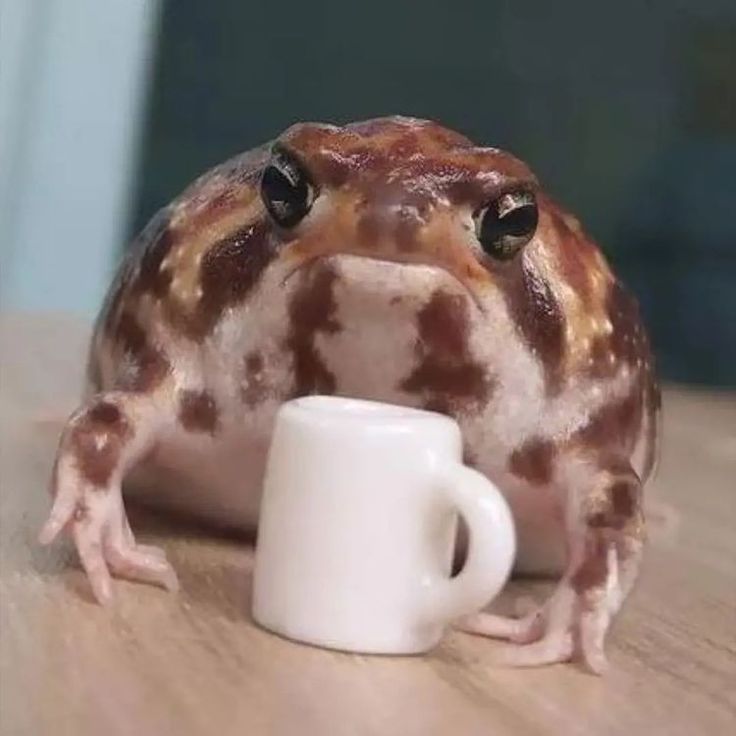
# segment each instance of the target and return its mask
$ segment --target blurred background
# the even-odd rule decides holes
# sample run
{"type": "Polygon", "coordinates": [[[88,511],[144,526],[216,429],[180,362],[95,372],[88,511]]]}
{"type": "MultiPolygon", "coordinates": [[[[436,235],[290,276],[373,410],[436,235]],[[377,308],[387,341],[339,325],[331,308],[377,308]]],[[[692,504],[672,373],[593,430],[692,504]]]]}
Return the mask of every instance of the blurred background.
{"type": "Polygon", "coordinates": [[[395,113],[434,118],[483,143],[511,150],[534,168],[547,189],[581,218],[640,301],[652,333],[662,372],[669,380],[736,387],[736,65],[736,3],[731,0],[663,0],[482,2],[429,0],[245,2],[237,0],[2,0],[0,7],[0,298],[3,308],[76,312],[91,318],[100,303],[114,265],[134,232],[199,173],[229,156],[262,143],[298,119],[340,122],[395,113]]]}

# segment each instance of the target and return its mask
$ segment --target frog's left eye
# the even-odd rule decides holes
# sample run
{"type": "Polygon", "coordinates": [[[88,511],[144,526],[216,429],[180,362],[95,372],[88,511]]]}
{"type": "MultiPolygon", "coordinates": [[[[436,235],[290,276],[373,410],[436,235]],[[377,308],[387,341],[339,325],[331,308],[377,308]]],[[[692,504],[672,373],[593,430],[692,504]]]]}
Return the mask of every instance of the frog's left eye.
{"type": "Polygon", "coordinates": [[[262,174],[261,185],[261,196],[266,208],[273,219],[280,225],[287,228],[293,227],[304,218],[311,208],[315,195],[315,189],[305,168],[286,148],[276,145],[272,151],[272,158],[262,174]]]}
{"type": "Polygon", "coordinates": [[[475,220],[477,237],[486,253],[499,260],[511,259],[533,236],[536,230],[538,221],[538,211],[534,193],[524,190],[505,193],[476,214],[475,220]]]}

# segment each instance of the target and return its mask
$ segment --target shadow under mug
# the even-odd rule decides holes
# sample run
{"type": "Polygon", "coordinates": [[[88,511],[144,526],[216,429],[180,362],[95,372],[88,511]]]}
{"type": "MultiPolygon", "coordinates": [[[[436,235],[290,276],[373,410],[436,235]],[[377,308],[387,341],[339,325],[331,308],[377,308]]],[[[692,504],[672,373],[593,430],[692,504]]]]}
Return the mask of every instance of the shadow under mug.
{"type": "Polygon", "coordinates": [[[457,422],[441,414],[382,403],[326,396],[310,396],[285,403],[278,413],[267,464],[256,550],[252,617],[263,627],[292,639],[329,648],[365,653],[402,654],[425,652],[437,644],[451,620],[480,609],[500,591],[510,572],[516,548],[512,518],[503,496],[486,477],[462,464],[462,437],[457,422]],[[468,553],[464,567],[454,578],[450,575],[458,513],[469,529],[468,553]]]}

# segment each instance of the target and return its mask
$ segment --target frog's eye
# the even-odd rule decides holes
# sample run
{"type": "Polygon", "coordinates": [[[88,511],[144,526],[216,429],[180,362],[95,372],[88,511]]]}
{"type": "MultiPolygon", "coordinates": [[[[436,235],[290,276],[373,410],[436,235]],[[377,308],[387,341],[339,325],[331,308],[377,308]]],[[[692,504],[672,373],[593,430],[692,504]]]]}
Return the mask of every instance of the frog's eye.
{"type": "Polygon", "coordinates": [[[293,227],[304,218],[309,211],[315,198],[315,189],[304,166],[285,148],[277,144],[272,150],[272,158],[262,174],[261,185],[261,196],[267,210],[276,223],[287,228],[293,227]]]}
{"type": "Polygon", "coordinates": [[[538,221],[538,208],[533,193],[523,190],[504,194],[477,213],[475,217],[477,237],[486,253],[497,259],[504,260],[512,258],[534,235],[538,221]]]}

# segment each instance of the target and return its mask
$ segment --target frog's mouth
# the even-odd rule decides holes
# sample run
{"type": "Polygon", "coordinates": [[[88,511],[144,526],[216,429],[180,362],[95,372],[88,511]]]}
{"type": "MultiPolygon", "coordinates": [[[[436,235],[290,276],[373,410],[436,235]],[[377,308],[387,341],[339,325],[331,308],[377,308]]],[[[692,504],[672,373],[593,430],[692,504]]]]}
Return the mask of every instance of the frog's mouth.
{"type": "Polygon", "coordinates": [[[312,256],[290,266],[282,281],[284,288],[297,274],[308,274],[317,268],[324,267],[331,269],[341,280],[366,288],[371,288],[374,293],[385,290],[391,299],[400,294],[428,293],[440,288],[463,292],[481,312],[485,311],[481,297],[475,284],[469,283],[447,268],[439,264],[404,260],[397,258],[371,256],[362,254],[340,253],[332,253],[323,255],[312,256]]]}

